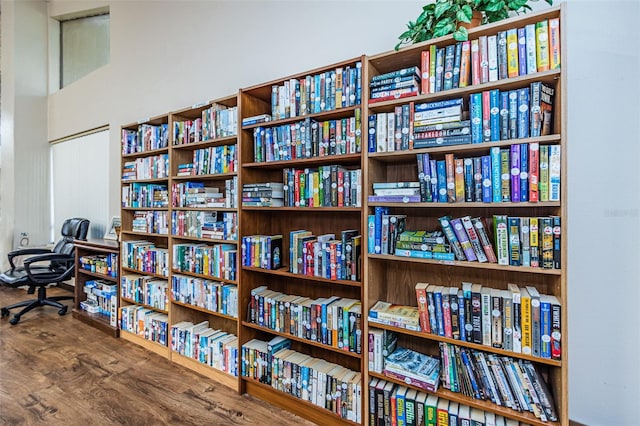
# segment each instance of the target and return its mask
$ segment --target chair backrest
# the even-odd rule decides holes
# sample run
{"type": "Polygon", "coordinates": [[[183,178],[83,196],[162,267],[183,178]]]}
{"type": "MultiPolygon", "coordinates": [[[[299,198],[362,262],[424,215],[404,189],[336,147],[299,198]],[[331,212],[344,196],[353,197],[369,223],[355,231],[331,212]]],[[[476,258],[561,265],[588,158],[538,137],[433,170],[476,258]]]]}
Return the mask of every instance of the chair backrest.
{"type": "Polygon", "coordinates": [[[57,242],[53,250],[56,253],[69,255],[73,253],[74,247],[73,240],[85,240],[87,235],[90,222],[88,219],[80,218],[71,218],[73,219],[68,219],[63,223],[61,231],[62,239],[57,242]]]}

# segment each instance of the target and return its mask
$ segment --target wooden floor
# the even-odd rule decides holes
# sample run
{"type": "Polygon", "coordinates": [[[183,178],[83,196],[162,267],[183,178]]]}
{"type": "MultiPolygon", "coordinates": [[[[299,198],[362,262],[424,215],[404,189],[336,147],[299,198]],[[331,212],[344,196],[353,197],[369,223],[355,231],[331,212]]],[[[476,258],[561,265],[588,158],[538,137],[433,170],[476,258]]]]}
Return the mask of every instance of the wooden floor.
{"type": "MultiPolygon", "coordinates": [[[[279,426],[313,424],[250,396],[241,396],[227,388],[121,339],[115,339],[73,318],[71,314],[60,317],[54,307],[37,308],[24,316],[16,326],[11,326],[5,317],[0,322],[0,425],[110,425],[114,424],[131,425],[271,425],[277,422],[279,426]]],[[[0,287],[0,307],[32,297],[22,290],[0,287]]],[[[47,295],[70,294],[58,289],[49,289],[47,295]]]]}

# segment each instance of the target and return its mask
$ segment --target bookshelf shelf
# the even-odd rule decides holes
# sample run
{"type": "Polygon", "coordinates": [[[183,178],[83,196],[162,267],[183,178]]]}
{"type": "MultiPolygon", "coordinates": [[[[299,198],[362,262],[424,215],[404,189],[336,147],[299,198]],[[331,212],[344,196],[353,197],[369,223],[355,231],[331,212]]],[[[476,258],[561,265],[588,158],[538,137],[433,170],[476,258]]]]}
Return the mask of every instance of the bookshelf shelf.
{"type": "Polygon", "coordinates": [[[216,244],[236,244],[239,242],[236,240],[229,240],[213,239],[197,237],[184,236],[176,235],[172,235],[173,240],[195,241],[216,244]]]}
{"type": "Polygon", "coordinates": [[[208,174],[195,175],[181,176],[172,176],[171,180],[177,182],[186,181],[209,180],[221,180],[228,179],[231,177],[237,176],[237,172],[228,172],[230,173],[208,174]]]}
{"type": "Polygon", "coordinates": [[[169,149],[167,147],[151,150],[139,152],[127,154],[123,154],[122,156],[123,162],[130,159],[142,158],[145,157],[168,153],[169,149]]]}
{"type": "Polygon", "coordinates": [[[124,179],[121,181],[123,184],[136,183],[166,183],[168,180],[168,176],[163,178],[139,179],[124,179]]]}
{"type": "Polygon", "coordinates": [[[417,202],[397,203],[399,202],[370,202],[367,204],[371,207],[387,207],[410,208],[433,209],[465,209],[482,208],[503,209],[508,209],[521,208],[526,209],[550,207],[555,208],[559,207],[562,203],[558,202],[547,202],[531,203],[527,202],[517,203],[510,202],[498,203],[466,202],[449,203],[417,202]]]}
{"type": "MultiPolygon", "coordinates": [[[[124,211],[128,212],[143,211],[167,211],[170,209],[167,207],[122,207],[121,210],[124,211]]],[[[121,233],[130,233],[133,231],[122,230],[121,233]]],[[[152,234],[155,235],[157,234],[152,234]]]]}
{"type": "Polygon", "coordinates": [[[175,300],[171,300],[171,303],[180,306],[197,311],[203,312],[203,313],[226,319],[234,322],[239,320],[235,317],[218,312],[209,310],[205,308],[186,303],[180,302],[175,300]]]}
{"type": "Polygon", "coordinates": [[[168,314],[168,310],[159,308],[139,302],[135,301],[131,299],[120,296],[122,301],[132,305],[137,305],[158,312],[166,314],[168,314]]]}
{"type": "Polygon", "coordinates": [[[167,234],[149,233],[145,232],[135,231],[124,231],[126,234],[131,235],[141,236],[152,237],[165,237],[165,238],[169,235],[167,234]]]}
{"type": "Polygon", "coordinates": [[[487,411],[523,422],[531,425],[542,426],[560,426],[559,422],[545,422],[538,419],[532,414],[513,410],[509,408],[496,405],[488,401],[479,400],[464,396],[460,393],[452,392],[446,389],[440,388],[435,392],[431,392],[427,390],[407,384],[404,381],[389,377],[383,374],[376,373],[369,371],[368,376],[381,379],[388,381],[427,393],[434,394],[445,399],[467,405],[471,407],[487,411]]]}
{"type": "Polygon", "coordinates": [[[119,292],[120,279],[118,254],[119,256],[119,245],[117,241],[98,239],[88,239],[87,241],[75,241],[75,283],[74,288],[73,317],[115,337],[119,337],[119,328],[117,324],[117,296],[119,292]],[[91,313],[83,309],[81,304],[87,300],[88,296],[85,290],[87,282],[97,280],[109,283],[111,288],[115,288],[115,296],[106,301],[104,297],[99,298],[108,308],[108,313],[91,313]],[[82,262],[83,257],[87,264],[87,258],[91,259],[96,268],[101,267],[109,267],[116,272],[115,276],[83,269],[82,262]]]}
{"type": "Polygon", "coordinates": [[[238,378],[227,373],[193,359],[180,354],[174,351],[171,351],[171,358],[172,362],[192,370],[202,375],[222,384],[235,391],[237,391],[238,385],[238,378]]]}
{"type": "Polygon", "coordinates": [[[242,130],[247,130],[259,127],[273,127],[281,125],[294,123],[305,120],[306,118],[328,120],[345,117],[354,113],[355,110],[361,108],[360,104],[355,106],[347,107],[316,113],[306,114],[301,116],[297,116],[284,119],[274,120],[262,123],[245,126],[242,127],[242,130]]]}
{"type": "Polygon", "coordinates": [[[481,351],[489,352],[510,357],[527,360],[541,364],[550,365],[556,367],[562,367],[562,361],[537,357],[533,356],[501,349],[463,341],[432,334],[410,330],[403,328],[386,325],[371,321],[369,321],[369,328],[375,328],[389,330],[397,333],[409,335],[428,340],[432,340],[470,348],[481,351]]]}
{"type": "Polygon", "coordinates": [[[237,135],[227,137],[215,139],[210,139],[198,142],[191,143],[185,144],[173,145],[172,148],[174,150],[190,150],[201,149],[210,147],[217,146],[229,145],[237,143],[237,135]]]}
{"type": "Polygon", "coordinates": [[[287,267],[279,268],[281,269],[272,270],[256,267],[242,266],[243,270],[262,274],[273,275],[291,278],[292,279],[304,280],[337,285],[357,287],[361,287],[362,283],[357,281],[345,280],[331,280],[326,278],[299,274],[296,274],[289,272],[287,267]]]}
{"type": "Polygon", "coordinates": [[[273,212],[279,212],[284,211],[291,212],[307,212],[311,211],[334,212],[339,212],[360,213],[362,208],[356,207],[265,207],[247,206],[243,206],[241,210],[248,211],[273,212]]]}
{"type": "Polygon", "coordinates": [[[201,278],[214,281],[237,285],[237,281],[235,280],[230,280],[218,277],[207,275],[186,271],[181,271],[176,269],[172,269],[172,274],[182,275],[186,275],[198,278],[201,278]]]}
{"type": "Polygon", "coordinates": [[[158,343],[144,338],[133,333],[129,332],[125,330],[120,330],[120,338],[127,341],[134,343],[144,348],[149,351],[168,359],[170,358],[169,348],[158,343]]]}
{"type": "Polygon", "coordinates": [[[306,339],[295,336],[288,333],[285,333],[270,329],[247,321],[243,321],[242,324],[243,326],[266,332],[272,334],[285,337],[302,343],[338,353],[342,355],[348,356],[360,359],[363,355],[352,352],[345,351],[336,347],[331,346],[306,339]]]}
{"type": "Polygon", "coordinates": [[[317,157],[280,161],[258,162],[247,163],[242,165],[243,168],[270,168],[277,169],[285,167],[308,166],[314,166],[326,164],[342,164],[346,165],[353,164],[359,164],[361,161],[361,153],[355,154],[331,155],[317,157]]]}
{"type": "Polygon", "coordinates": [[[242,378],[242,382],[248,393],[277,406],[307,419],[311,419],[315,422],[322,425],[346,425],[344,424],[356,425],[360,424],[340,418],[339,416],[328,410],[315,405],[310,402],[299,399],[278,390],[266,384],[261,383],[255,380],[246,378],[242,378]]]}
{"type": "Polygon", "coordinates": [[[168,279],[168,276],[137,270],[138,269],[128,268],[123,266],[121,268],[123,272],[126,272],[150,276],[161,279],[168,279]]]}

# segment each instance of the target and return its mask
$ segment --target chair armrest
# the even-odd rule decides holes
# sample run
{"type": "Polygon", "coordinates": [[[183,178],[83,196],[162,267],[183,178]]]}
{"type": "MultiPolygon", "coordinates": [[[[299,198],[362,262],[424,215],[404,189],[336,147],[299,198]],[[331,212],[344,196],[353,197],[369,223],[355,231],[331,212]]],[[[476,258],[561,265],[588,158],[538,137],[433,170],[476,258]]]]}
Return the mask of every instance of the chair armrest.
{"type": "Polygon", "coordinates": [[[12,270],[16,269],[13,259],[18,256],[41,254],[53,253],[50,249],[40,248],[27,248],[25,249],[20,249],[12,251],[8,253],[8,259],[12,270]]]}
{"type": "Polygon", "coordinates": [[[63,254],[51,253],[31,257],[24,262],[24,268],[31,282],[42,285],[52,283],[57,283],[69,279],[74,272],[75,266],[75,257],[63,254]],[[56,274],[52,271],[42,272],[31,271],[31,264],[41,262],[46,262],[46,261],[50,262],[54,261],[63,262],[68,262],[69,267],[61,273],[56,274]]]}

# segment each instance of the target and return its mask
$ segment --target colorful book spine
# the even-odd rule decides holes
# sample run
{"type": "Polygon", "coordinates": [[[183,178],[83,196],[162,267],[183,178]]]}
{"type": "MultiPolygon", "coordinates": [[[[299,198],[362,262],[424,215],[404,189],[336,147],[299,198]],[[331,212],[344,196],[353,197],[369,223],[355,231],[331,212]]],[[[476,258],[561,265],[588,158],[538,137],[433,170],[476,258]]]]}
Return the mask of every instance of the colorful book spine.
{"type": "Polygon", "coordinates": [[[501,166],[500,147],[492,147],[490,150],[490,154],[492,170],[491,172],[492,184],[491,182],[492,190],[492,202],[497,203],[502,201],[501,186],[501,166]]]}
{"type": "Polygon", "coordinates": [[[453,71],[453,79],[452,86],[454,89],[459,88],[460,78],[461,65],[462,57],[461,59],[462,51],[462,42],[457,42],[455,48],[454,64],[453,71]]]}
{"type": "Polygon", "coordinates": [[[429,57],[430,52],[427,50],[421,52],[421,93],[426,94],[431,93],[429,85],[430,80],[429,67],[430,62],[429,57]]]}
{"type": "Polygon", "coordinates": [[[536,63],[538,72],[541,72],[549,70],[550,63],[549,62],[549,42],[548,21],[544,20],[535,24],[536,40],[536,63]]]}
{"type": "Polygon", "coordinates": [[[539,267],[540,265],[539,235],[539,219],[536,217],[529,217],[529,233],[530,241],[529,245],[530,249],[530,267],[539,267]]]}
{"type": "Polygon", "coordinates": [[[510,155],[510,149],[500,149],[500,155],[501,189],[501,198],[502,202],[507,202],[511,201],[511,178],[510,155]]]}
{"type": "Polygon", "coordinates": [[[480,56],[479,39],[475,39],[471,41],[471,81],[472,85],[477,85],[481,83],[481,75],[480,56]]]}
{"type": "Polygon", "coordinates": [[[509,237],[507,221],[507,216],[503,215],[494,215],[494,234],[496,250],[497,263],[501,265],[509,265],[509,237]]]}
{"type": "Polygon", "coordinates": [[[474,93],[470,95],[470,113],[471,129],[472,143],[482,143],[483,141],[482,111],[482,93],[474,93]]]}
{"type": "Polygon", "coordinates": [[[485,227],[482,218],[472,218],[471,221],[475,228],[479,238],[485,254],[489,263],[497,263],[496,255],[485,227]]]}
{"type": "Polygon", "coordinates": [[[462,223],[461,219],[458,218],[450,220],[450,224],[464,252],[465,256],[468,261],[474,261],[478,260],[468,236],[462,223]]]}
{"type": "Polygon", "coordinates": [[[509,246],[509,264],[512,266],[522,266],[521,249],[520,233],[521,223],[521,218],[517,217],[508,217],[507,220],[508,224],[509,246]]]}
{"type": "Polygon", "coordinates": [[[493,201],[492,178],[492,170],[491,157],[488,155],[481,157],[482,171],[482,201],[486,203],[490,203],[493,201]]]}
{"type": "Polygon", "coordinates": [[[438,202],[447,203],[447,181],[446,164],[445,160],[439,160],[436,162],[437,168],[437,173],[436,171],[437,180],[437,184],[438,202]]]}
{"type": "Polygon", "coordinates": [[[541,145],[539,151],[539,199],[541,202],[545,202],[549,201],[549,145],[541,145]]]}
{"type": "Polygon", "coordinates": [[[527,64],[526,41],[526,33],[525,28],[518,28],[517,32],[518,44],[518,74],[521,76],[527,75],[527,64]]]}
{"type": "Polygon", "coordinates": [[[529,173],[528,171],[529,179],[529,202],[539,202],[538,192],[539,172],[539,144],[536,142],[529,144],[529,173]]]}
{"type": "Polygon", "coordinates": [[[561,147],[558,145],[549,145],[549,162],[548,166],[549,186],[549,201],[560,201],[561,181],[561,147]]]}
{"type": "Polygon", "coordinates": [[[498,79],[501,80],[509,77],[508,69],[509,67],[509,54],[508,35],[507,31],[500,31],[497,36],[498,50],[498,79]]]}
{"type": "Polygon", "coordinates": [[[493,82],[498,81],[499,76],[498,63],[498,52],[497,35],[491,35],[487,37],[487,47],[488,69],[488,81],[493,82]]]}
{"type": "Polygon", "coordinates": [[[470,84],[471,74],[471,42],[467,40],[467,41],[462,42],[461,52],[460,67],[459,87],[462,88],[466,87],[470,84]]]}
{"type": "Polygon", "coordinates": [[[519,178],[520,198],[519,200],[522,202],[527,202],[529,199],[529,155],[528,144],[520,144],[520,174],[519,178]]]}
{"type": "Polygon", "coordinates": [[[560,54],[560,27],[559,18],[553,18],[549,20],[549,68],[553,70],[554,69],[559,69],[561,61],[560,54]]]}
{"type": "Polygon", "coordinates": [[[518,102],[517,125],[517,138],[529,138],[529,88],[523,88],[517,90],[518,96],[518,102]]]}
{"type": "Polygon", "coordinates": [[[526,58],[527,74],[535,73],[538,71],[537,66],[537,56],[536,37],[536,33],[535,24],[530,24],[525,26],[526,48],[526,58]]]}
{"type": "Polygon", "coordinates": [[[440,223],[444,233],[451,246],[452,249],[457,259],[462,261],[467,260],[464,252],[460,242],[456,236],[452,227],[450,223],[450,218],[446,216],[439,218],[440,223]]]}
{"type": "Polygon", "coordinates": [[[497,88],[489,92],[489,97],[490,105],[489,103],[490,113],[490,141],[498,141],[501,139],[500,124],[500,92],[497,88]]]}

